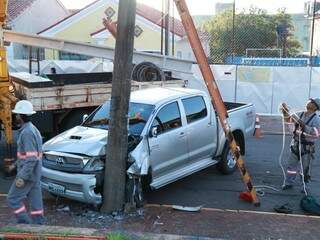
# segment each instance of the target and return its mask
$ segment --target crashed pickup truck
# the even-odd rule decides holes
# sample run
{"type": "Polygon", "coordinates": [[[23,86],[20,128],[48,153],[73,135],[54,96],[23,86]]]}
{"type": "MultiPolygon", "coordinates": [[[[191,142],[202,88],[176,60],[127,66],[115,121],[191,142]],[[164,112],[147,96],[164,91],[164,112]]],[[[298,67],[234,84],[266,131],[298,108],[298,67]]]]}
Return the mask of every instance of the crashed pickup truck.
{"type": "MultiPolygon", "coordinates": [[[[133,175],[142,177],[151,189],[156,189],[208,167],[217,164],[220,170],[226,174],[232,173],[236,167],[236,163],[231,154],[225,136],[212,105],[210,99],[206,93],[198,90],[183,88],[152,88],[136,91],[131,94],[129,109],[128,164],[127,173],[133,175]]],[[[53,194],[95,205],[101,204],[103,195],[103,179],[105,164],[110,105],[110,101],[106,101],[84,120],[82,124],[64,132],[45,143],[43,148],[44,152],[41,184],[43,188],[53,194]]],[[[241,154],[245,154],[245,138],[254,132],[255,110],[253,104],[225,103],[228,110],[230,124],[236,140],[240,147],[241,154]]]]}

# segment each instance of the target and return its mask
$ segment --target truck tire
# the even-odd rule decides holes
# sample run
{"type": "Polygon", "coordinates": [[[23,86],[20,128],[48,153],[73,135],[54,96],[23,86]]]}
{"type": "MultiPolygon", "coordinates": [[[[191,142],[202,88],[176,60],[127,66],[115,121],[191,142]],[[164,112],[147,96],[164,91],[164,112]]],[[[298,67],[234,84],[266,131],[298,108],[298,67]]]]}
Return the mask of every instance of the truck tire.
{"type": "Polygon", "coordinates": [[[236,161],[233,157],[232,152],[231,154],[230,148],[228,143],[226,143],[221,156],[221,159],[217,166],[218,166],[218,168],[221,173],[226,175],[229,174],[233,173],[236,169],[236,161]]]}

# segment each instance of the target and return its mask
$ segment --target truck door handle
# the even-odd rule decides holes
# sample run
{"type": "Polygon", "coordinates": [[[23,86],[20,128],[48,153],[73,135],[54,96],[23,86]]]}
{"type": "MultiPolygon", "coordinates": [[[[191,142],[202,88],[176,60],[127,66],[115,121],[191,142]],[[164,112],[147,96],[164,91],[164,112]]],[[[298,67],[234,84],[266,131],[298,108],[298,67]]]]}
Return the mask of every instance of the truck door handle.
{"type": "Polygon", "coordinates": [[[179,138],[183,138],[185,135],[185,133],[184,132],[180,132],[179,134],[179,138]]]}

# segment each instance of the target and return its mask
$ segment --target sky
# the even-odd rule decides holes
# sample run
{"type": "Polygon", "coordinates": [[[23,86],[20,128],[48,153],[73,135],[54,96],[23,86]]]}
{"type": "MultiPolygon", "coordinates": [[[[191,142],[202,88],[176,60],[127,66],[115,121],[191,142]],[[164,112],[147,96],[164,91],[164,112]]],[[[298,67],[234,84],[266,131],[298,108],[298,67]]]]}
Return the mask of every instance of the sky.
{"type": "MultiPolygon", "coordinates": [[[[268,10],[271,13],[275,11],[280,8],[285,7],[289,13],[302,13],[304,8],[304,2],[307,0],[236,0],[236,10],[248,9],[252,5],[268,10]]],[[[209,15],[214,14],[214,9],[215,3],[220,2],[234,2],[231,0],[186,0],[190,11],[192,15],[209,15]]],[[[59,0],[68,8],[75,9],[84,7],[86,5],[94,1],[95,0],[59,0]]],[[[154,7],[161,10],[161,4],[162,0],[137,0],[137,2],[146,4],[150,6],[154,7]]]]}

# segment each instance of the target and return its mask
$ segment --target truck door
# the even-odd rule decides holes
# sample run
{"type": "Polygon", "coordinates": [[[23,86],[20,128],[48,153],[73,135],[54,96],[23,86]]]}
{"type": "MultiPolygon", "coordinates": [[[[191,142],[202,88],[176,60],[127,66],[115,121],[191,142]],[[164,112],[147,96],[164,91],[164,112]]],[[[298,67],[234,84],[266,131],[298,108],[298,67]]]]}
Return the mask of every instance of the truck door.
{"type": "Polygon", "coordinates": [[[187,122],[188,139],[189,155],[190,162],[197,161],[206,158],[211,157],[216,147],[216,123],[213,119],[210,106],[207,104],[202,96],[196,96],[183,99],[182,100],[187,122]]]}
{"type": "Polygon", "coordinates": [[[182,122],[181,115],[178,102],[176,101],[164,106],[160,109],[154,119],[152,124],[151,129],[157,128],[157,135],[149,138],[150,154],[151,165],[153,170],[153,177],[157,177],[168,173],[174,170],[179,166],[188,160],[187,134],[186,129],[182,122]]]}

